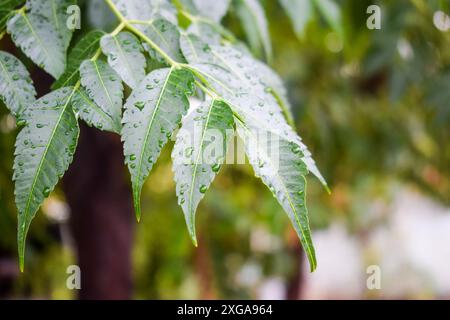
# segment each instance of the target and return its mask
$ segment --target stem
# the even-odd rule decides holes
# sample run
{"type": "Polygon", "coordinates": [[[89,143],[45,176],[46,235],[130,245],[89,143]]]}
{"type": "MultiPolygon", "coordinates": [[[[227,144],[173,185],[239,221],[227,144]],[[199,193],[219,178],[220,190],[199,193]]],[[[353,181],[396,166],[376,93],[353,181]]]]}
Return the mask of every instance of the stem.
{"type": "Polygon", "coordinates": [[[0,40],[2,40],[6,33],[6,30],[0,33],[0,40]]]}

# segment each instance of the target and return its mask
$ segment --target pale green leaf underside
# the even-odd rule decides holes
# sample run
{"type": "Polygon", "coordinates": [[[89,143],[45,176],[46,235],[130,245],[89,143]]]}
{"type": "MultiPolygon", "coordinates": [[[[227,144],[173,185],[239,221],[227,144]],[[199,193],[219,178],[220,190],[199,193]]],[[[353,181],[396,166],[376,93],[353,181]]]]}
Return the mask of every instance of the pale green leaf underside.
{"type": "Polygon", "coordinates": [[[2,10],[0,9],[0,30],[4,30],[5,27],[8,20],[12,15],[12,12],[8,10],[2,10]]]}
{"type": "Polygon", "coordinates": [[[27,121],[26,125],[20,132],[16,141],[14,172],[16,203],[18,210],[18,235],[19,255],[22,269],[23,265],[26,235],[31,222],[40,206],[56,185],[72,161],[79,135],[78,123],[70,105],[70,100],[74,92],[73,88],[62,88],[39,99],[26,109],[21,118],[27,121]]]}
{"type": "Polygon", "coordinates": [[[141,214],[140,203],[140,196],[142,187],[162,149],[180,123],[189,106],[187,97],[193,93],[193,78],[190,72],[183,69],[157,69],[149,74],[133,92],[125,104],[125,110],[123,118],[122,140],[124,141],[124,148],[125,160],[131,173],[132,181],[133,195],[137,218],[140,219],[141,214]]]}
{"type": "Polygon", "coordinates": [[[296,133],[286,122],[278,101],[272,93],[274,87],[285,92],[282,84],[278,77],[270,77],[274,74],[267,66],[247,55],[231,47],[216,46],[212,45],[206,46],[199,42],[198,38],[190,36],[181,38],[182,49],[186,59],[202,72],[216,90],[220,94],[229,102],[234,111],[240,115],[245,122],[254,123],[268,132],[273,132],[288,141],[296,143],[301,149],[304,156],[303,160],[311,172],[326,186],[326,182],[318,169],[307,148],[296,133]]]}
{"type": "Polygon", "coordinates": [[[113,0],[113,1],[119,10],[127,19],[132,20],[137,20],[148,21],[160,18],[163,18],[175,24],[177,23],[177,13],[175,8],[169,0],[113,0]]]}
{"type": "Polygon", "coordinates": [[[253,51],[259,53],[263,52],[268,61],[272,59],[272,46],[269,33],[268,24],[264,10],[264,9],[258,0],[235,0],[236,2],[237,12],[251,47],[253,51]]]}
{"type": "Polygon", "coordinates": [[[85,89],[88,96],[97,105],[114,121],[114,128],[121,128],[121,121],[123,97],[123,86],[120,78],[116,72],[105,62],[101,60],[92,61],[90,60],[85,60],[81,65],[80,69],[81,83],[85,89]]]}
{"type": "Polygon", "coordinates": [[[231,0],[222,0],[218,1],[204,0],[192,0],[194,5],[197,10],[197,14],[208,18],[216,22],[220,22],[227,12],[230,6],[231,0]]]}
{"type": "Polygon", "coordinates": [[[315,4],[318,9],[328,23],[341,38],[345,37],[342,25],[342,18],[341,11],[338,5],[332,0],[312,0],[315,4]]]}
{"type": "Polygon", "coordinates": [[[228,143],[234,132],[233,125],[234,123],[232,111],[224,102],[213,100],[208,103],[199,107],[183,119],[182,126],[178,134],[175,146],[172,153],[173,167],[177,189],[177,194],[179,202],[183,210],[190,235],[194,243],[197,244],[195,228],[195,214],[199,203],[204,196],[218,172],[226,157],[226,152],[228,143]]]}
{"type": "Polygon", "coordinates": [[[257,124],[244,124],[237,122],[238,134],[245,143],[246,152],[250,162],[253,166],[256,176],[260,178],[273,193],[289,217],[302,243],[304,249],[309,259],[311,271],[315,270],[317,265],[314,248],[312,242],[305,196],[306,192],[306,177],[308,171],[303,161],[303,155],[299,147],[294,143],[287,141],[273,133],[268,133],[264,135],[268,141],[263,143],[259,139],[261,132],[261,128],[257,127],[257,124]],[[269,145],[278,147],[274,149],[267,147],[269,145]]]}
{"type": "Polygon", "coordinates": [[[27,70],[20,60],[8,53],[0,51],[0,97],[4,102],[5,104],[14,115],[19,116],[22,111],[30,104],[35,101],[36,92],[29,74],[27,70]]]}
{"type": "Polygon", "coordinates": [[[135,36],[128,32],[122,32],[117,35],[105,35],[101,40],[101,47],[103,52],[108,58],[108,63],[121,77],[127,85],[133,89],[136,88],[145,76],[146,61],[141,44],[135,36]]]}
{"type": "MultiPolygon", "coordinates": [[[[157,19],[146,24],[144,30],[143,28],[143,33],[174,60],[178,62],[184,62],[185,60],[181,52],[180,45],[180,33],[177,26],[168,21],[164,19],[157,19]]],[[[160,55],[160,54],[154,51],[148,44],[144,43],[144,47],[149,53],[151,57],[163,63],[166,62],[160,55]]]]}
{"type": "Polygon", "coordinates": [[[295,32],[298,37],[303,37],[307,23],[311,20],[313,13],[311,0],[280,0],[281,5],[290,19],[294,27],[295,32]]]}
{"type": "Polygon", "coordinates": [[[82,62],[86,59],[92,58],[94,56],[100,45],[100,40],[105,34],[103,31],[95,30],[86,34],[73,48],[70,52],[67,61],[67,65],[66,69],[59,79],[52,85],[52,89],[56,89],[67,86],[73,86],[79,81],[80,77],[79,69],[82,62]]]}
{"type": "Polygon", "coordinates": [[[76,91],[72,99],[72,106],[74,111],[78,114],[79,118],[86,122],[89,126],[94,127],[100,130],[112,132],[120,134],[121,128],[120,124],[112,118],[110,114],[107,113],[94,102],[91,100],[83,88],[76,89],[76,91]]]}
{"type": "Polygon", "coordinates": [[[31,11],[24,13],[18,13],[9,20],[7,24],[8,31],[12,36],[14,43],[35,63],[55,78],[57,78],[64,72],[66,60],[66,48],[58,31],[51,21],[39,14],[36,14],[31,11]]]}
{"type": "Polygon", "coordinates": [[[73,31],[67,27],[67,21],[68,19],[67,8],[72,5],[77,3],[75,0],[28,0],[27,7],[33,14],[44,17],[50,22],[59,36],[65,51],[66,51],[70,43],[72,37],[73,31]]]}

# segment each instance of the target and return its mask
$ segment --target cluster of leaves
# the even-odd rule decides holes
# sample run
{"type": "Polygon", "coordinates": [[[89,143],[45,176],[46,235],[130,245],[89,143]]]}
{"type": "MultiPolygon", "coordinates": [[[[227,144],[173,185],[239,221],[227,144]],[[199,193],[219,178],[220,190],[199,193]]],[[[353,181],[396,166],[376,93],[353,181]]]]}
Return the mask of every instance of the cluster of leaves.
{"type": "MultiPolygon", "coordinates": [[[[38,99],[30,76],[22,62],[9,53],[0,52],[0,95],[22,129],[17,137],[14,167],[16,205],[18,209],[18,240],[20,263],[23,270],[26,234],[34,217],[45,198],[49,196],[73,160],[79,136],[79,119],[96,128],[121,135],[124,146],[125,160],[131,174],[134,203],[138,220],[141,216],[140,197],[142,187],[165,145],[180,126],[189,133],[199,129],[202,135],[193,141],[177,136],[172,156],[179,203],[183,210],[192,240],[196,245],[195,214],[198,205],[225,161],[218,154],[212,164],[203,164],[202,152],[211,144],[227,145],[233,131],[246,143],[246,153],[257,175],[271,190],[288,215],[310,260],[311,270],[316,269],[316,260],[310,233],[306,201],[306,175],[311,171],[326,186],[325,182],[306,147],[289,123],[290,109],[285,88],[277,75],[265,64],[253,58],[248,50],[219,24],[233,2],[242,21],[252,47],[263,48],[268,58],[272,52],[262,5],[256,0],[223,1],[189,0],[104,0],[119,21],[117,26],[110,34],[97,30],[89,32],[69,51],[73,31],[66,27],[67,8],[76,2],[71,0],[29,0],[24,4],[18,0],[1,0],[2,20],[15,44],[36,64],[56,79],[52,92],[38,99]],[[256,139],[262,132],[279,142],[279,159],[275,159],[256,139]],[[222,142],[208,138],[209,129],[220,130],[222,142]],[[195,95],[203,101],[194,111],[189,98],[195,95]],[[160,67],[149,70],[150,61],[160,67]],[[189,20],[182,28],[181,18],[189,20]],[[126,97],[126,86],[133,91],[126,97]]],[[[288,9],[295,1],[283,1],[288,9]]]]}

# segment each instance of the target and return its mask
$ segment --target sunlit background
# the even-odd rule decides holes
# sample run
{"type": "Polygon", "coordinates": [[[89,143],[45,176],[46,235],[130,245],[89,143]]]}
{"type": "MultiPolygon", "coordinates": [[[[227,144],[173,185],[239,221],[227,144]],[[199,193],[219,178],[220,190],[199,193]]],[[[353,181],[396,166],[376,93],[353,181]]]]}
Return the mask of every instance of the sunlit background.
{"type": "MultiPolygon", "coordinates": [[[[318,261],[317,272],[310,274],[297,237],[284,212],[270,193],[254,175],[249,165],[227,166],[220,174],[198,210],[199,248],[194,248],[188,236],[182,212],[177,204],[170,157],[170,146],[166,149],[144,188],[142,222],[135,226],[133,257],[133,298],[181,299],[213,298],[294,299],[335,298],[339,299],[394,298],[450,298],[450,104],[450,3],[446,1],[411,0],[389,1],[338,0],[342,16],[341,35],[318,15],[313,18],[302,35],[294,33],[290,20],[276,1],[264,1],[275,55],[271,65],[282,77],[288,87],[298,131],[312,152],[332,190],[330,196],[312,176],[308,179],[308,203],[318,261]],[[376,3],[382,8],[382,30],[368,30],[366,8],[376,3]],[[368,266],[381,267],[381,290],[369,290],[366,284],[368,266]]],[[[26,273],[18,273],[16,251],[16,223],[12,177],[13,147],[17,130],[13,119],[2,105],[0,111],[0,298],[42,298],[63,299],[76,298],[77,292],[66,288],[66,267],[76,263],[74,244],[68,225],[71,212],[61,189],[48,198],[31,229],[28,244],[26,273]]],[[[223,22],[243,41],[246,37],[232,10],[223,22]]],[[[87,13],[82,23],[97,24],[87,13]]],[[[8,48],[8,38],[0,43],[0,49],[8,48]]],[[[29,71],[35,68],[28,62],[29,71]]]]}

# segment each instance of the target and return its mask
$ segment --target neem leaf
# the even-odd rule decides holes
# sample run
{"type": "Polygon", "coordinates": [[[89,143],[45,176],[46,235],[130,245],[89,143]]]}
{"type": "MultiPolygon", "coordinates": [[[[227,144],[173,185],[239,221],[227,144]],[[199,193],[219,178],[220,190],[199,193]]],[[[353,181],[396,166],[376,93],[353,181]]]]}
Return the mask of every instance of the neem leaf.
{"type": "Polygon", "coordinates": [[[108,56],[108,63],[121,77],[127,85],[133,88],[137,87],[145,76],[146,62],[142,46],[136,37],[132,34],[128,32],[122,32],[117,35],[105,35],[101,40],[101,45],[103,53],[108,56]]]}
{"type": "Polygon", "coordinates": [[[19,134],[16,143],[14,167],[14,172],[16,203],[18,210],[18,246],[21,269],[23,270],[24,263],[25,241],[30,224],[44,200],[52,191],[71,163],[77,144],[79,133],[79,129],[77,121],[70,104],[74,92],[74,88],[62,88],[41,98],[28,107],[21,116],[21,120],[26,122],[19,134]]]}

